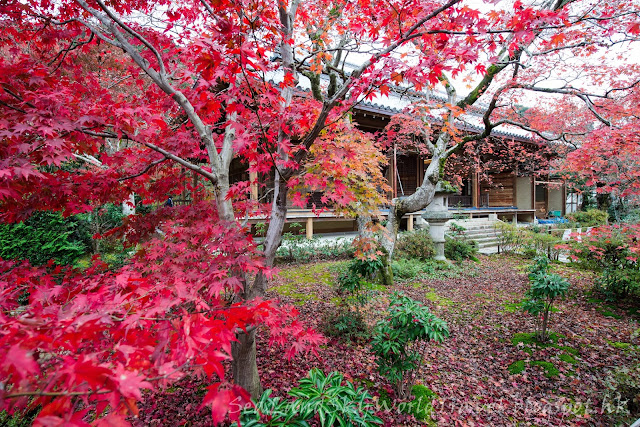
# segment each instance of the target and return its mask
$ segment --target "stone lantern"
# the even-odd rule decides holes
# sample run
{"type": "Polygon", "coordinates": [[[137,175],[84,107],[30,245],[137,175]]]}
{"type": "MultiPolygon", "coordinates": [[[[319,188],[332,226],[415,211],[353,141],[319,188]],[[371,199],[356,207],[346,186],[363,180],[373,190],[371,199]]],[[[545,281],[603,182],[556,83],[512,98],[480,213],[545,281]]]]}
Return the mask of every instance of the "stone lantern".
{"type": "Polygon", "coordinates": [[[428,222],[430,235],[434,243],[436,252],[434,260],[447,261],[444,254],[445,236],[445,223],[453,217],[448,208],[448,194],[452,194],[457,193],[457,189],[447,182],[442,180],[437,184],[434,197],[432,201],[426,208],[426,212],[420,216],[428,222]]]}

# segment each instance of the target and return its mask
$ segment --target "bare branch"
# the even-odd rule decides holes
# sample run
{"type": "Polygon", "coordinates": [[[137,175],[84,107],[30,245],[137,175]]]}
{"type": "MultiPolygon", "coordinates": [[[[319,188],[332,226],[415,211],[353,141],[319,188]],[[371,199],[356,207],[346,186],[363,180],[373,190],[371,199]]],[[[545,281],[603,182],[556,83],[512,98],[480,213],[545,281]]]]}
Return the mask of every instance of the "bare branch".
{"type": "Polygon", "coordinates": [[[118,181],[123,181],[135,178],[140,176],[146,173],[152,168],[157,165],[169,159],[168,157],[164,157],[164,158],[154,161],[147,165],[144,169],[137,173],[129,176],[118,178],[118,181]]]}

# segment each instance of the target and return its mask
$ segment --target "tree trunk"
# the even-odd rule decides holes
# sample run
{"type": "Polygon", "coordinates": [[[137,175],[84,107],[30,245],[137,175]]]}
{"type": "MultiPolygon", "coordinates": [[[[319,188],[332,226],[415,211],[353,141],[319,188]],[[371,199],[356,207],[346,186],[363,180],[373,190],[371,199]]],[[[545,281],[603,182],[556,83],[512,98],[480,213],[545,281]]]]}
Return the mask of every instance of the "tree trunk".
{"type": "MultiPolygon", "coordinates": [[[[233,368],[234,381],[250,393],[253,399],[259,398],[263,391],[257,367],[256,356],[256,343],[255,339],[256,331],[254,330],[245,335],[242,331],[237,334],[238,341],[232,344],[233,368]]],[[[280,244],[287,211],[286,203],[288,190],[285,183],[277,171],[274,183],[275,192],[272,207],[271,217],[264,242],[264,253],[265,265],[269,267],[273,266],[277,249],[280,244]]],[[[245,292],[239,297],[245,300],[249,300],[259,297],[263,297],[267,289],[268,279],[260,272],[255,278],[252,285],[245,283],[245,292]]]]}
{"type": "Polygon", "coordinates": [[[382,245],[388,254],[390,260],[394,252],[401,219],[405,214],[415,212],[424,208],[430,204],[433,200],[435,193],[436,186],[440,179],[439,175],[440,171],[438,166],[440,162],[440,156],[434,155],[430,164],[425,173],[422,185],[412,195],[402,199],[397,198],[392,200],[389,212],[387,225],[382,238],[382,245]]]}
{"type": "Polygon", "coordinates": [[[256,329],[246,333],[237,333],[237,342],[232,343],[232,355],[233,361],[232,365],[233,373],[234,382],[248,391],[253,399],[259,398],[263,391],[257,366],[255,337],[256,335],[256,329]]]}

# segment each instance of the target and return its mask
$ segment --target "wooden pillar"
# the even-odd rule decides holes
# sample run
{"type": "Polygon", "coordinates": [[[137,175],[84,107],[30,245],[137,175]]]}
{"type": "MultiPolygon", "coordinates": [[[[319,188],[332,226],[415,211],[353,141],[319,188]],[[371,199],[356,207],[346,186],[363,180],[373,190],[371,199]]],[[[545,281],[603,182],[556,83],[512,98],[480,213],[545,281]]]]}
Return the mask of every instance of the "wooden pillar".
{"type": "Polygon", "coordinates": [[[513,206],[518,207],[517,205],[518,201],[517,196],[517,166],[516,168],[513,172],[513,183],[512,196],[513,206]]]}
{"type": "Polygon", "coordinates": [[[561,189],[562,199],[561,211],[563,218],[566,214],[566,206],[567,200],[566,185],[566,181],[562,180],[562,187],[561,189]]]}
{"type": "Polygon", "coordinates": [[[306,221],[306,238],[310,240],[311,239],[313,238],[313,217],[308,217],[306,221]]]}
{"type": "Polygon", "coordinates": [[[473,172],[472,177],[471,183],[472,189],[472,206],[476,208],[480,207],[479,206],[479,191],[480,191],[479,187],[478,172],[473,172]]]}
{"type": "Polygon", "coordinates": [[[535,176],[531,176],[530,178],[531,192],[531,201],[532,199],[531,205],[531,209],[536,209],[536,201],[535,197],[536,193],[535,188],[536,187],[535,180],[535,176]]]}
{"type": "Polygon", "coordinates": [[[410,214],[408,218],[407,227],[407,231],[413,231],[414,225],[414,221],[413,214],[410,214]]]}
{"type": "Polygon", "coordinates": [[[394,144],[390,168],[391,180],[392,194],[392,198],[396,198],[397,196],[397,162],[396,149],[395,144],[394,144]]]}
{"type": "Polygon", "coordinates": [[[250,199],[256,201],[258,200],[258,185],[257,180],[258,176],[256,172],[249,172],[250,188],[250,199]]]}

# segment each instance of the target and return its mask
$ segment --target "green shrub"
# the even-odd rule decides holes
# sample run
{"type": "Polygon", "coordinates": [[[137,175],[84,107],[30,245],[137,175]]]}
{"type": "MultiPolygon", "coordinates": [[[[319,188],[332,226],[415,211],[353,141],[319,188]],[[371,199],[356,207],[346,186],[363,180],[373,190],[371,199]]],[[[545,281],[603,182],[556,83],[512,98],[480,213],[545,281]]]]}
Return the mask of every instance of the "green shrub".
{"type": "Polygon", "coordinates": [[[124,218],[121,206],[112,204],[106,204],[95,209],[93,212],[81,214],[76,216],[79,228],[83,236],[87,236],[88,240],[84,243],[89,247],[91,247],[94,253],[113,253],[122,252],[122,240],[112,236],[101,236],[105,233],[117,227],[121,226],[124,218]],[[94,234],[102,237],[98,239],[93,239],[94,234]]]}
{"type": "Polygon", "coordinates": [[[333,241],[323,241],[316,239],[309,240],[298,236],[288,235],[290,236],[283,236],[283,244],[277,249],[276,256],[282,261],[305,262],[322,259],[341,259],[354,257],[354,250],[351,240],[344,238],[340,238],[333,241]]]}
{"type": "Polygon", "coordinates": [[[414,278],[418,276],[427,269],[432,266],[431,264],[427,264],[418,259],[399,259],[397,260],[393,260],[391,264],[394,276],[403,279],[409,279],[414,278]]]}
{"type": "Polygon", "coordinates": [[[308,426],[307,420],[316,419],[321,427],[330,427],[335,425],[346,426],[361,426],[368,427],[382,424],[382,420],[373,414],[375,409],[370,393],[361,388],[356,388],[350,381],[344,381],[343,375],[337,372],[332,372],[326,375],[317,368],[313,368],[306,378],[300,379],[298,387],[290,390],[288,395],[296,400],[290,401],[276,397],[271,397],[272,390],[266,390],[263,394],[255,403],[255,407],[244,409],[241,415],[241,425],[249,427],[276,426],[308,426]]]}
{"type": "Polygon", "coordinates": [[[629,425],[640,417],[640,364],[636,364],[631,367],[619,367],[614,369],[607,374],[604,383],[603,410],[610,418],[612,425],[629,425]]]}
{"type": "Polygon", "coordinates": [[[406,397],[414,382],[413,374],[416,369],[422,365],[428,341],[442,342],[450,334],[446,323],[431,313],[428,308],[419,302],[395,292],[390,299],[387,317],[376,324],[371,345],[372,351],[376,356],[379,373],[391,381],[397,394],[402,398],[406,397]]]}
{"type": "Polygon", "coordinates": [[[445,257],[450,260],[459,261],[469,259],[477,261],[478,245],[476,241],[459,238],[449,238],[447,237],[445,241],[445,257]]]}
{"type": "Polygon", "coordinates": [[[0,411],[0,426],[11,427],[29,427],[33,425],[33,422],[42,408],[39,406],[32,409],[21,411],[17,411],[10,415],[4,410],[0,411]]]}
{"type": "Polygon", "coordinates": [[[640,288],[640,271],[637,266],[637,262],[626,260],[618,263],[618,265],[607,266],[600,277],[595,281],[595,287],[608,301],[612,301],[624,298],[630,295],[637,293],[640,288]]]}
{"type": "Polygon", "coordinates": [[[61,265],[71,265],[89,249],[83,241],[87,239],[81,236],[78,227],[76,217],[63,218],[60,213],[48,212],[37,212],[25,222],[14,224],[0,224],[0,258],[9,259],[21,259],[28,260],[35,265],[42,265],[52,260],[61,265]]]}
{"type": "Polygon", "coordinates": [[[508,223],[502,223],[495,226],[499,232],[499,250],[502,252],[514,252],[519,253],[526,258],[534,258],[538,255],[545,254],[549,259],[558,260],[561,250],[557,246],[563,243],[560,232],[564,230],[558,230],[543,228],[539,226],[534,226],[530,228],[518,227],[508,223]]]}
{"type": "Polygon", "coordinates": [[[580,211],[569,214],[565,216],[572,222],[579,224],[580,227],[590,227],[603,225],[607,223],[608,219],[608,212],[596,209],[591,209],[586,211],[580,211]]]}
{"type": "Polygon", "coordinates": [[[401,233],[398,237],[394,254],[396,258],[413,259],[425,260],[433,258],[435,254],[435,247],[428,230],[422,229],[414,231],[401,233]]]}
{"type": "Polygon", "coordinates": [[[547,331],[550,313],[552,312],[553,302],[558,298],[565,296],[571,284],[562,277],[556,274],[548,273],[549,263],[549,259],[545,257],[538,257],[530,268],[529,278],[531,283],[531,287],[526,293],[522,305],[522,309],[532,315],[536,318],[536,332],[537,338],[541,343],[550,338],[547,331]]]}

